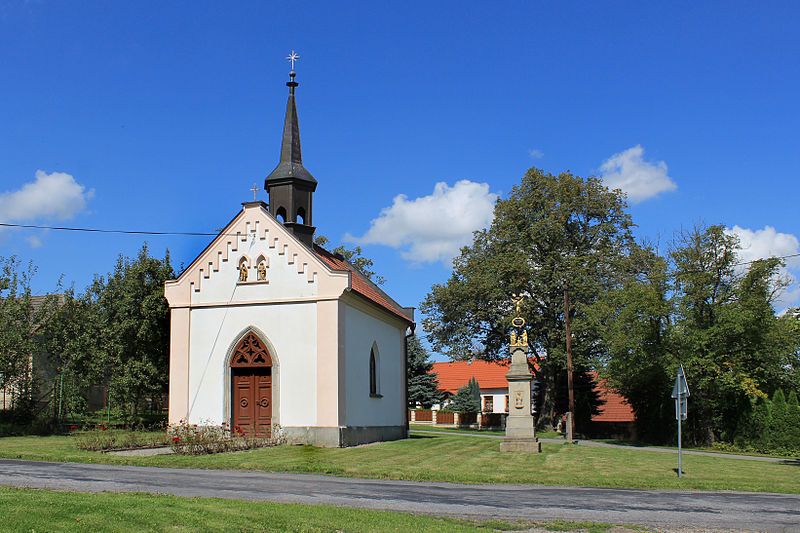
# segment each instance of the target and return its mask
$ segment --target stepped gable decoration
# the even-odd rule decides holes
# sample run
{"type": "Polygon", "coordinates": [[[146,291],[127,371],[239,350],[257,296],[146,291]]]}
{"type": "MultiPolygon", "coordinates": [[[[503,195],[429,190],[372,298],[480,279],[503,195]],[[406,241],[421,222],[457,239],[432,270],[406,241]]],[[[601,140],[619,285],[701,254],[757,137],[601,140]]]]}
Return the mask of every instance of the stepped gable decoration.
{"type": "Polygon", "coordinates": [[[511,362],[506,378],[509,386],[509,413],[506,423],[506,436],[500,444],[501,451],[514,452],[541,452],[541,445],[535,435],[535,430],[531,407],[531,382],[533,378],[528,365],[528,344],[527,333],[524,329],[526,322],[522,316],[522,304],[525,298],[521,295],[515,294],[511,297],[515,308],[515,317],[511,320],[512,329],[509,343],[512,349],[511,362]]]}

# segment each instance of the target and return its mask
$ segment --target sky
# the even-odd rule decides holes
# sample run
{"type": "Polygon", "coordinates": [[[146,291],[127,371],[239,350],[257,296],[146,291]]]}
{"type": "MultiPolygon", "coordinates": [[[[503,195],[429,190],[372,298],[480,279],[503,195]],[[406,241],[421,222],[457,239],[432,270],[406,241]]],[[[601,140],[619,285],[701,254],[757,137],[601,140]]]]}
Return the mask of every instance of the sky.
{"type": "MultiPolygon", "coordinates": [[[[433,284],[447,281],[453,256],[475,231],[491,224],[493,201],[508,194],[529,167],[597,176],[628,193],[637,236],[667,246],[679,230],[698,224],[723,224],[743,240],[743,260],[800,252],[800,130],[800,39],[798,2],[291,2],[62,2],[0,0],[0,222],[132,230],[209,232],[224,227],[278,162],[290,49],[299,52],[297,98],[305,165],[320,183],[314,198],[314,224],[333,243],[361,244],[387,282],[384,288],[403,305],[418,306],[433,284]]],[[[36,293],[53,290],[59,281],[81,290],[95,275],[111,271],[118,254],[134,255],[144,241],[143,237],[0,228],[0,256],[15,255],[39,268],[33,284],[36,293]]],[[[168,247],[176,268],[191,262],[209,237],[147,237],[152,253],[161,256],[168,247]]],[[[783,295],[779,308],[800,304],[797,282],[783,295]]],[[[800,260],[791,261],[785,275],[800,277],[800,260]]]]}

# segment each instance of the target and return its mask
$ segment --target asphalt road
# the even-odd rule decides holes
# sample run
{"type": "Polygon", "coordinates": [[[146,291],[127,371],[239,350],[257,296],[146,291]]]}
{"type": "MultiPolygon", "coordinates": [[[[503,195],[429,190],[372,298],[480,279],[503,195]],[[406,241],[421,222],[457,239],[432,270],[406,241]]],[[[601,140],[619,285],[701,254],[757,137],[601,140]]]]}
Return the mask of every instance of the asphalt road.
{"type": "Polygon", "coordinates": [[[219,470],[177,469],[107,465],[0,460],[0,485],[92,492],[102,491],[167,493],[176,495],[333,505],[464,517],[543,520],[552,519],[585,520],[658,526],[682,526],[770,531],[800,531],[800,495],[756,493],[665,491],[513,485],[477,485],[356,479],[311,475],[219,470]]]}

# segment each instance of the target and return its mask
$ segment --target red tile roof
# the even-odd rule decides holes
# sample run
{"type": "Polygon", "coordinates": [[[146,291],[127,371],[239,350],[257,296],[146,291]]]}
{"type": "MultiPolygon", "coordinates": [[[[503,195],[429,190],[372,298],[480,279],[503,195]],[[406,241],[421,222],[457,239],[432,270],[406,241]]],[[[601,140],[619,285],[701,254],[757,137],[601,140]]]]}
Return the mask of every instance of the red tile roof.
{"type": "Polygon", "coordinates": [[[438,375],[439,390],[455,394],[459,388],[466,385],[473,376],[478,382],[481,389],[508,388],[508,383],[505,377],[508,371],[508,362],[490,362],[479,360],[469,362],[465,361],[445,362],[434,362],[432,371],[438,375]]]}
{"type": "MultiPolygon", "coordinates": [[[[473,377],[477,380],[481,389],[504,389],[509,387],[505,376],[508,371],[508,361],[491,362],[475,360],[471,362],[460,361],[452,362],[435,362],[432,371],[437,374],[439,385],[439,390],[453,394],[473,377]]],[[[615,423],[634,422],[635,416],[632,409],[623,396],[613,389],[607,387],[607,379],[598,379],[597,372],[592,372],[599,398],[604,404],[599,407],[599,414],[592,416],[592,422],[611,422],[615,423]]]]}
{"type": "Polygon", "coordinates": [[[625,422],[635,422],[635,415],[632,409],[623,396],[613,389],[608,387],[606,379],[598,379],[597,372],[591,372],[596,384],[595,390],[598,392],[599,399],[602,403],[599,407],[599,414],[593,416],[591,421],[598,422],[612,422],[616,423],[625,422]]]}
{"type": "Polygon", "coordinates": [[[343,259],[329,252],[318,245],[314,245],[313,249],[317,256],[333,270],[340,271],[348,271],[352,273],[352,290],[392,314],[400,318],[410,325],[413,324],[413,320],[408,316],[406,309],[401,306],[362,274],[349,263],[343,259]]]}

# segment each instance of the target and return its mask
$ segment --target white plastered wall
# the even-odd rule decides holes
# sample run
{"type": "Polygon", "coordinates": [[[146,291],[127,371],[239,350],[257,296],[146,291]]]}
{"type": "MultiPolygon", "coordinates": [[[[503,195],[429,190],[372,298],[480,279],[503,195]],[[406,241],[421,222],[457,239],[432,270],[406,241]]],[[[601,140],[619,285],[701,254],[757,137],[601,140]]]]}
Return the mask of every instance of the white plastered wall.
{"type": "Polygon", "coordinates": [[[228,358],[235,343],[247,329],[253,328],[268,344],[275,360],[273,388],[279,396],[273,399],[273,422],[285,427],[319,425],[319,405],[332,406],[321,413],[323,425],[337,425],[336,375],[330,375],[329,369],[337,369],[336,326],[327,323],[336,319],[336,313],[318,312],[334,304],[348,284],[348,274],[330,271],[305,247],[259,205],[248,205],[177,281],[166,282],[166,294],[172,309],[170,372],[170,423],[187,418],[192,423],[219,424],[229,420],[230,391],[228,358]],[[320,321],[333,346],[318,350],[318,325],[320,321]],[[266,281],[257,280],[257,267],[260,257],[267,262],[266,281]],[[239,266],[244,258],[249,266],[247,282],[239,282],[239,266]],[[318,393],[319,379],[324,381],[323,394],[318,393]],[[326,371],[321,378],[319,368],[326,371]]]}
{"type": "Polygon", "coordinates": [[[295,304],[259,305],[228,308],[204,308],[191,310],[190,360],[189,365],[189,422],[219,424],[229,420],[229,377],[228,368],[230,351],[234,344],[248,328],[254,328],[270,346],[279,382],[272,385],[280,395],[278,401],[273,401],[273,422],[286,427],[315,425],[317,416],[316,377],[316,303],[295,304]]]}
{"type": "Polygon", "coordinates": [[[383,318],[381,311],[375,310],[368,304],[354,301],[354,297],[343,303],[344,309],[344,341],[345,349],[343,390],[345,395],[343,424],[350,427],[369,426],[399,426],[405,424],[404,391],[405,325],[398,321],[388,318],[383,318]],[[369,358],[373,343],[377,346],[378,356],[378,392],[381,397],[370,397],[369,358]]]}

